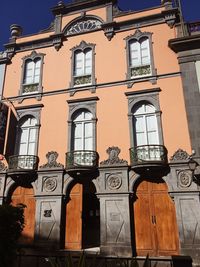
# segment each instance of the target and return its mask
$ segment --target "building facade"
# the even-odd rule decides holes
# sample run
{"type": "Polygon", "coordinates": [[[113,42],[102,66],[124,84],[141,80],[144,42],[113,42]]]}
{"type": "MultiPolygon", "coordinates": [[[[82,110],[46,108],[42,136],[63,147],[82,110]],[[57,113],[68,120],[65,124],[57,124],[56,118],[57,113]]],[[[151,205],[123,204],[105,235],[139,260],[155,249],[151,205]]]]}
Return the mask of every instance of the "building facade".
{"type": "Polygon", "coordinates": [[[37,34],[26,36],[21,35],[21,26],[11,25],[11,37],[9,43],[5,45],[5,54],[6,69],[1,102],[7,111],[3,131],[4,143],[1,149],[3,156],[0,167],[0,202],[13,204],[22,203],[26,204],[25,215],[26,223],[21,240],[22,245],[33,247],[46,247],[55,249],[78,250],[99,246],[101,255],[124,256],[144,256],[148,254],[156,258],[175,255],[192,255],[196,263],[199,255],[200,241],[199,223],[200,218],[199,203],[199,186],[190,167],[192,149],[182,84],[181,74],[176,54],[168,45],[169,41],[177,37],[175,24],[178,20],[178,10],[172,6],[171,1],[162,1],[160,6],[141,11],[120,11],[115,0],[73,1],[67,5],[61,2],[52,9],[55,19],[49,28],[37,34]]]}

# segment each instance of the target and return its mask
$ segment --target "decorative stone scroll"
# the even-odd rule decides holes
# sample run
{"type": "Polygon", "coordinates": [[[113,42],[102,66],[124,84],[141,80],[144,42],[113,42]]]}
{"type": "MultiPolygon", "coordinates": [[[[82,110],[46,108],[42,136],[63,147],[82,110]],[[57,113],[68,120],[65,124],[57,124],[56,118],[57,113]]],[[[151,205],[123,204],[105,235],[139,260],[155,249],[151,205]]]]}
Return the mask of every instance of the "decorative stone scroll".
{"type": "Polygon", "coordinates": [[[39,167],[42,169],[47,168],[64,168],[64,165],[60,163],[57,163],[58,153],[54,151],[50,151],[52,152],[48,152],[46,155],[47,161],[47,163],[39,167]]]}
{"type": "Polygon", "coordinates": [[[105,151],[107,152],[109,156],[107,160],[102,161],[100,164],[100,166],[104,166],[117,165],[128,165],[128,162],[125,160],[119,158],[118,155],[120,154],[121,150],[117,147],[116,147],[112,146],[114,147],[110,147],[105,151]]]}
{"type": "Polygon", "coordinates": [[[0,171],[5,171],[7,168],[4,163],[0,160],[0,171]]]}
{"type": "Polygon", "coordinates": [[[181,149],[178,149],[173,155],[170,159],[170,161],[186,161],[190,159],[190,155],[185,151],[181,149]]]}
{"type": "Polygon", "coordinates": [[[178,174],[178,183],[179,187],[185,188],[190,187],[190,186],[192,182],[192,176],[191,172],[187,171],[180,171],[178,174]]]}

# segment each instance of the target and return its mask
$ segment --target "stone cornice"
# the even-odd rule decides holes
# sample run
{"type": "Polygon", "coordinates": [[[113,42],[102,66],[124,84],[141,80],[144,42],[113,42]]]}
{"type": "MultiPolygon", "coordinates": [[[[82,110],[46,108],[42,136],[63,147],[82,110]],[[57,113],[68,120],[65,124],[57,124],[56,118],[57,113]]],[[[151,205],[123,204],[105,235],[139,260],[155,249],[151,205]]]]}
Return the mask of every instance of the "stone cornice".
{"type": "Polygon", "coordinates": [[[171,49],[175,52],[178,52],[190,50],[200,48],[200,34],[197,35],[187,36],[186,37],[176,38],[169,40],[168,44],[171,49]]]}

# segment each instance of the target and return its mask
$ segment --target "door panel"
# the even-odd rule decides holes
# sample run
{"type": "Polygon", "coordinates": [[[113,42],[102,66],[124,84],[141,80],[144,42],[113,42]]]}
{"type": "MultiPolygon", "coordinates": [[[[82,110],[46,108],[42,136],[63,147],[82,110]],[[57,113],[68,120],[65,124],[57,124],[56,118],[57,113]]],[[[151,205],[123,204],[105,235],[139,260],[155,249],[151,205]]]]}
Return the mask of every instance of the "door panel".
{"type": "Polygon", "coordinates": [[[146,193],[148,194],[140,194],[140,193],[137,195],[138,199],[135,203],[134,207],[135,221],[135,237],[137,252],[140,255],[144,255],[144,257],[148,253],[151,255],[155,249],[155,239],[154,241],[155,236],[153,232],[154,232],[154,228],[151,221],[151,217],[150,204],[148,192],[146,193]]]}
{"type": "Polygon", "coordinates": [[[13,193],[12,195],[11,202],[12,205],[15,206],[21,203],[27,206],[26,207],[24,210],[25,224],[25,226],[23,230],[22,235],[19,241],[24,244],[29,244],[33,242],[34,241],[34,237],[35,217],[35,200],[33,190],[34,189],[30,188],[17,187],[13,193]]]}
{"type": "Polygon", "coordinates": [[[163,182],[159,183],[155,183],[147,181],[142,181],[139,185],[136,192],[137,199],[134,204],[135,231],[136,247],[137,254],[142,256],[148,254],[154,256],[162,256],[173,255],[178,254],[178,233],[176,221],[175,208],[173,202],[168,194],[167,189],[167,185],[163,182]]]}
{"type": "Polygon", "coordinates": [[[76,184],[72,189],[70,193],[70,199],[66,206],[66,218],[65,239],[65,248],[70,249],[81,249],[82,237],[82,209],[82,193],[83,189],[81,184],[76,184]]]}

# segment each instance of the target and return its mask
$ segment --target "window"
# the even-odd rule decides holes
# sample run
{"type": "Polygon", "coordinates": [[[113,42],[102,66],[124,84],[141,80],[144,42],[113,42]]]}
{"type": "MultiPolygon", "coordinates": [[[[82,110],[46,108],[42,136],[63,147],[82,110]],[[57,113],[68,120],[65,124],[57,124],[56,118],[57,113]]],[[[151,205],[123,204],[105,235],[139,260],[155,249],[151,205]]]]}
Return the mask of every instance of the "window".
{"type": "Polygon", "coordinates": [[[33,117],[26,117],[20,122],[19,127],[19,138],[18,151],[18,155],[35,155],[36,153],[36,146],[37,128],[37,120],[33,117]]]}
{"type": "Polygon", "coordinates": [[[150,75],[151,73],[150,55],[149,46],[149,39],[146,37],[142,38],[139,41],[135,40],[131,40],[129,43],[129,54],[130,60],[129,58],[131,73],[131,77],[134,77],[146,75],[150,75]]]}
{"type": "Polygon", "coordinates": [[[157,120],[154,106],[148,103],[140,103],[133,111],[133,124],[135,135],[135,144],[136,146],[145,145],[149,145],[153,144],[154,145],[159,144],[159,140],[158,129],[157,120]]]}
{"type": "Polygon", "coordinates": [[[82,41],[79,46],[72,48],[72,60],[73,58],[72,65],[72,82],[71,87],[85,86],[90,85],[94,85],[95,83],[94,68],[94,49],[95,45],[93,44],[88,44],[83,41],[82,41]]]}
{"type": "Polygon", "coordinates": [[[36,58],[34,61],[30,60],[27,60],[25,64],[25,67],[24,80],[23,84],[28,84],[26,85],[34,84],[38,85],[39,83],[40,74],[41,64],[41,60],[40,58],[36,58]]]}
{"type": "Polygon", "coordinates": [[[75,60],[74,67],[74,85],[89,84],[91,84],[92,68],[92,49],[88,48],[83,51],[79,51],[79,50],[75,52],[75,57],[74,62],[75,60]]]}
{"type": "Polygon", "coordinates": [[[23,58],[23,64],[22,83],[20,93],[20,94],[24,95],[28,94],[37,93],[42,91],[42,72],[43,60],[44,54],[39,54],[34,51],[30,55],[23,58]]]}
{"type": "Polygon", "coordinates": [[[92,116],[91,112],[90,112],[86,110],[82,110],[78,112],[73,119],[73,135],[72,140],[73,138],[73,144],[72,142],[73,147],[72,150],[93,150],[93,127],[92,116]]]}
{"type": "Polygon", "coordinates": [[[126,95],[128,98],[129,120],[130,129],[131,145],[130,151],[131,155],[131,164],[134,165],[140,164],[146,162],[154,161],[165,162],[167,159],[167,153],[166,149],[163,144],[162,128],[161,121],[161,113],[159,103],[159,96],[160,88],[155,88],[153,89],[139,92],[127,92],[126,95]]]}
{"type": "MultiPolygon", "coordinates": [[[[152,33],[144,32],[139,31],[141,30],[136,30],[135,33],[125,38],[126,42],[127,65],[127,79],[134,79],[142,77],[147,78],[154,83],[156,82],[156,70],[154,66],[153,54],[152,39],[152,33]]],[[[129,85],[130,88],[132,86],[133,82],[127,85],[129,85]]]]}
{"type": "Polygon", "coordinates": [[[71,169],[83,167],[90,168],[95,168],[98,164],[98,154],[96,151],[96,121],[97,123],[96,114],[96,101],[100,99],[97,97],[93,97],[89,98],[72,100],[68,100],[69,107],[68,130],[68,151],[66,154],[66,165],[67,169],[71,169]]]}

